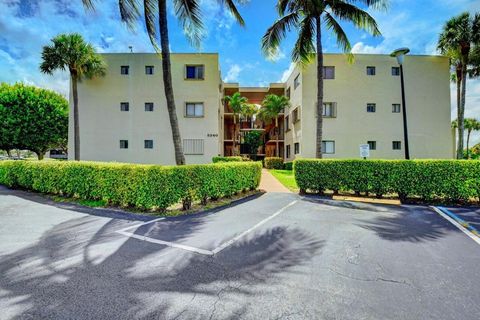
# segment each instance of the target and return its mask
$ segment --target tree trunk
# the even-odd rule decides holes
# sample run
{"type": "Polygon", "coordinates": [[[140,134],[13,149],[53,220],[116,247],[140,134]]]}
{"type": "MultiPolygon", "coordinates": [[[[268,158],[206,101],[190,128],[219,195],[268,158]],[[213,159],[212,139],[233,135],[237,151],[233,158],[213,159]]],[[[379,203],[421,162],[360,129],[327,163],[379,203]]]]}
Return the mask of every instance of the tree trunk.
{"type": "Polygon", "coordinates": [[[44,159],[45,153],[45,152],[38,151],[34,153],[38,154],[37,155],[38,160],[40,161],[44,159]]]}
{"type": "Polygon", "coordinates": [[[468,55],[463,57],[462,66],[462,75],[461,92],[460,107],[458,111],[458,119],[459,141],[459,146],[457,152],[457,158],[462,160],[463,156],[463,150],[464,128],[464,119],[465,103],[466,87],[467,69],[468,55]]]}
{"type": "Polygon", "coordinates": [[[232,153],[233,156],[236,156],[236,130],[237,126],[236,115],[237,114],[233,113],[233,118],[234,122],[233,131],[232,153]]]}
{"type": "MultiPolygon", "coordinates": [[[[458,159],[462,159],[463,155],[463,134],[464,136],[463,128],[463,124],[462,127],[462,131],[460,131],[460,116],[462,107],[461,106],[461,101],[462,79],[462,75],[463,67],[461,66],[457,66],[456,70],[456,74],[457,96],[457,135],[458,133],[457,142],[457,153],[456,158],[458,159]]],[[[463,116],[462,118],[462,125],[463,123],[463,116]]]]}
{"type": "Polygon", "coordinates": [[[71,76],[72,85],[73,105],[73,111],[74,139],[74,160],[79,162],[80,158],[80,133],[79,118],[78,95],[77,83],[78,81],[76,72],[74,72],[71,76]]]}
{"type": "Polygon", "coordinates": [[[159,20],[160,37],[161,47],[162,65],[164,88],[165,92],[170,123],[171,127],[174,146],[176,165],[185,165],[185,157],[183,152],[182,141],[177,116],[172,83],[169,42],[167,18],[166,0],[158,0],[159,20]]]}
{"type": "Polygon", "coordinates": [[[279,134],[278,121],[278,117],[276,117],[275,120],[275,124],[276,140],[276,157],[279,157],[279,134]]]}
{"type": "Polygon", "coordinates": [[[323,134],[323,98],[324,94],[323,77],[323,53],[321,33],[321,18],[319,15],[316,19],[316,42],[317,64],[317,108],[316,135],[316,158],[322,158],[323,154],[322,146],[323,134]]]}
{"type": "Polygon", "coordinates": [[[5,150],[7,154],[7,155],[10,159],[11,155],[11,150],[5,150]]]}
{"type": "Polygon", "coordinates": [[[467,132],[466,151],[467,149],[467,159],[470,159],[470,154],[469,145],[470,137],[472,130],[470,129],[468,129],[467,132]]]}

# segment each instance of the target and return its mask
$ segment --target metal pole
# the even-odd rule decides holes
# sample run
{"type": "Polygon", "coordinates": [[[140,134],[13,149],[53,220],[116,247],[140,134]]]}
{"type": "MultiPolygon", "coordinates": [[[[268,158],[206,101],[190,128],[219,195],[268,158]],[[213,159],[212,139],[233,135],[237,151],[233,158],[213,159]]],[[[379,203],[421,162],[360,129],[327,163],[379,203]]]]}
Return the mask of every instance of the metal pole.
{"type": "Polygon", "coordinates": [[[401,81],[402,105],[403,123],[404,138],[404,142],[405,146],[404,145],[405,153],[405,159],[409,160],[410,158],[409,148],[408,131],[407,120],[406,105],[405,96],[404,79],[403,66],[401,63],[400,67],[401,81]]]}

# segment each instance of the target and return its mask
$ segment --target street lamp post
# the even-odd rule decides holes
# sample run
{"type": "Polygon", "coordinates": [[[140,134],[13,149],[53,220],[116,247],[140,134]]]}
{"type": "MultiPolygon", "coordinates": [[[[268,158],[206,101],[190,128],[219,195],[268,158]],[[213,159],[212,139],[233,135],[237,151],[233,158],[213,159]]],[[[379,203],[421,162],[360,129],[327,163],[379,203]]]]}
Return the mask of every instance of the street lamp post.
{"type": "Polygon", "coordinates": [[[407,118],[406,107],[405,94],[404,81],[403,64],[405,55],[411,51],[407,48],[400,48],[391,53],[391,57],[396,57],[398,63],[400,67],[401,84],[402,104],[403,123],[404,139],[405,159],[410,160],[409,146],[408,133],[407,118]]]}

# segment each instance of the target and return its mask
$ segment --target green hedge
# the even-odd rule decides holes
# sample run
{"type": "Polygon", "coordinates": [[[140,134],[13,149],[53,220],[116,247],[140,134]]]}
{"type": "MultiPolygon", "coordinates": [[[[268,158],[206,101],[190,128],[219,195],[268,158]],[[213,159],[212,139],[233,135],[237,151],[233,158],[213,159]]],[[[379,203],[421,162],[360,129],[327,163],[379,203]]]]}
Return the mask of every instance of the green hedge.
{"type": "Polygon", "coordinates": [[[379,196],[387,194],[396,194],[402,199],[409,197],[416,197],[424,200],[441,199],[446,199],[450,201],[466,201],[480,197],[480,161],[446,160],[326,160],[303,159],[294,161],[294,170],[296,182],[301,190],[321,193],[326,190],[341,191],[370,192],[379,196]]]}
{"type": "Polygon", "coordinates": [[[216,156],[212,158],[212,162],[214,163],[225,162],[241,162],[245,160],[240,156],[230,156],[226,157],[222,156],[216,156]]]}
{"type": "Polygon", "coordinates": [[[284,169],[287,170],[293,170],[293,162],[285,162],[284,165],[284,169]]]}
{"type": "Polygon", "coordinates": [[[279,157],[266,157],[264,160],[264,164],[265,168],[270,169],[279,169],[279,170],[283,169],[284,165],[283,163],[283,159],[279,157]]]}
{"type": "Polygon", "coordinates": [[[261,164],[256,162],[177,166],[139,165],[129,164],[84,162],[56,162],[0,161],[0,183],[13,188],[21,188],[46,193],[92,200],[103,200],[115,205],[136,207],[142,209],[165,209],[182,201],[187,203],[198,200],[204,202],[208,199],[215,199],[258,187],[261,173],[261,164]]]}

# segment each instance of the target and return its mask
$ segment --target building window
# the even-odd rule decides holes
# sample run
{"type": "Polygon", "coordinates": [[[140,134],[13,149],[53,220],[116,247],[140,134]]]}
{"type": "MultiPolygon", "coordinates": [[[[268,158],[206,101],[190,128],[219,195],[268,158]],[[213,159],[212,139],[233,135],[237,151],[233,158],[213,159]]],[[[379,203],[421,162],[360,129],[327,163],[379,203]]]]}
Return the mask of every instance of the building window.
{"type": "Polygon", "coordinates": [[[376,150],[376,141],[367,141],[368,145],[369,145],[369,149],[372,150],[376,150]]]}
{"type": "Polygon", "coordinates": [[[294,89],[295,89],[299,88],[297,87],[300,86],[300,74],[299,74],[295,77],[294,82],[294,89]]]}
{"type": "Polygon", "coordinates": [[[204,66],[202,65],[187,65],[186,68],[186,79],[204,80],[204,66]]]}
{"type": "Polygon", "coordinates": [[[333,66],[326,66],[324,67],[323,68],[323,78],[326,79],[335,79],[335,67],[333,66]]]}
{"type": "Polygon", "coordinates": [[[291,97],[291,89],[289,86],[286,90],[286,96],[289,100],[291,97]]]}
{"type": "Polygon", "coordinates": [[[184,139],[183,142],[184,153],[187,155],[203,155],[204,153],[204,140],[202,139],[184,139]]]}
{"type": "Polygon", "coordinates": [[[392,67],[391,72],[393,77],[394,76],[400,76],[400,67],[392,67]]]}
{"type": "Polygon", "coordinates": [[[392,113],[400,113],[401,111],[401,105],[399,104],[392,104],[392,113]]]}
{"type": "Polygon", "coordinates": [[[120,140],[120,149],[128,149],[128,140],[120,140]]]}
{"type": "Polygon", "coordinates": [[[292,112],[292,122],[295,123],[299,121],[300,121],[299,112],[299,107],[295,108],[292,112]]]}
{"type": "Polygon", "coordinates": [[[186,103],[186,114],[185,112],[186,117],[203,117],[204,115],[204,104],[202,103],[186,103]]]}
{"type": "Polygon", "coordinates": [[[329,118],[336,117],[336,103],[331,102],[327,102],[323,104],[323,117],[327,117],[329,118]]]}
{"type": "Polygon", "coordinates": [[[128,75],[129,73],[129,66],[121,66],[121,74],[124,75],[128,75]]]}
{"type": "Polygon", "coordinates": [[[335,152],[335,142],[333,141],[322,141],[322,153],[325,154],[334,154],[335,152]]]}
{"type": "Polygon", "coordinates": [[[285,119],[285,131],[289,131],[290,130],[289,123],[289,116],[286,116],[285,119]]]}
{"type": "Polygon", "coordinates": [[[392,145],[393,150],[401,150],[401,141],[394,141],[393,140],[392,145]]]}
{"type": "Polygon", "coordinates": [[[366,70],[367,75],[372,76],[374,76],[376,73],[376,68],[373,66],[368,66],[367,65],[366,70]]]}
{"type": "Polygon", "coordinates": [[[145,112],[153,112],[154,110],[154,103],[148,102],[146,103],[145,104],[145,112]]]}
{"type": "Polygon", "coordinates": [[[376,104],[372,103],[368,103],[367,106],[367,112],[372,113],[376,112],[376,104]]]}
{"type": "Polygon", "coordinates": [[[291,146],[289,145],[287,145],[286,148],[286,158],[290,158],[291,152],[291,148],[290,150],[291,146]]]}
{"type": "Polygon", "coordinates": [[[144,148],[147,149],[153,149],[153,140],[144,140],[144,148]]]}
{"type": "Polygon", "coordinates": [[[297,143],[294,143],[294,154],[299,154],[300,152],[300,145],[297,141],[297,143]]]}
{"type": "Polygon", "coordinates": [[[120,105],[120,110],[124,112],[128,112],[129,110],[129,103],[127,102],[121,102],[120,105]]]}
{"type": "Polygon", "coordinates": [[[149,75],[153,75],[154,73],[154,66],[145,66],[145,74],[149,75]]]}

